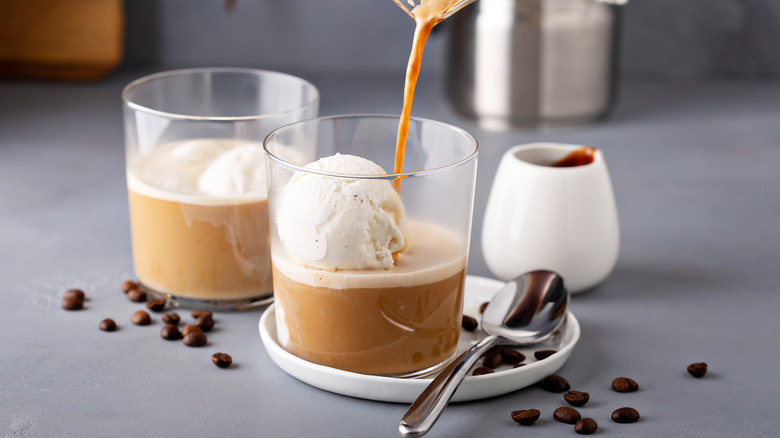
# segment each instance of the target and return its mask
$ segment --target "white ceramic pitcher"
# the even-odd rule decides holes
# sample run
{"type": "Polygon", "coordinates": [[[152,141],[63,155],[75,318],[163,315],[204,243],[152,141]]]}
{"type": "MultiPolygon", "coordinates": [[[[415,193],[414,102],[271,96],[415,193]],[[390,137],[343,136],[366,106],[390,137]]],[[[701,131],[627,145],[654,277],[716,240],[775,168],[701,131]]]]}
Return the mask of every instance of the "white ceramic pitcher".
{"type": "Polygon", "coordinates": [[[514,147],[504,154],[498,168],[488,202],[482,230],[482,248],[489,269],[499,278],[508,280],[526,272],[538,269],[554,270],[562,276],[568,289],[574,293],[593,287],[605,279],[615,266],[619,248],[619,224],[612,186],[602,152],[597,149],[591,163],[570,167],[550,167],[557,161],[584,146],[549,143],[533,143],[514,147]]]}

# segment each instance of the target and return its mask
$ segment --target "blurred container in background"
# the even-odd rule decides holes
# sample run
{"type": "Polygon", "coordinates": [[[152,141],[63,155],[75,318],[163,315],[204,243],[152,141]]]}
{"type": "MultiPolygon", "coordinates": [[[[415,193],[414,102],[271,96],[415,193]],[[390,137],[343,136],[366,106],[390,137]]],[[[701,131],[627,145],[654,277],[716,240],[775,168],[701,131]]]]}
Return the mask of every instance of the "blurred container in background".
{"type": "Polygon", "coordinates": [[[618,33],[622,0],[479,0],[450,18],[451,30],[446,71],[447,94],[457,112],[477,120],[486,129],[503,130],[515,127],[538,127],[576,125],[600,120],[607,116],[615,101],[617,82],[618,33]]]}
{"type": "Polygon", "coordinates": [[[87,80],[98,79],[112,72],[121,60],[123,51],[124,14],[122,0],[0,0],[0,76],[27,77],[50,79],[87,80]]]}

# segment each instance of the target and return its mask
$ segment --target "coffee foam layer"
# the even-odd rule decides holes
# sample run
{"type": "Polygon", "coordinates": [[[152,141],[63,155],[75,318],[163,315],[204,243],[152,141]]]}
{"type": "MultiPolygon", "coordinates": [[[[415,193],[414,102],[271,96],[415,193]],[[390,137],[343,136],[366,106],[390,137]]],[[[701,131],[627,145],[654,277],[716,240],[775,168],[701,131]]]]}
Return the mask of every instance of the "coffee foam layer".
{"type": "Polygon", "coordinates": [[[276,250],[272,251],[272,261],[275,268],[284,276],[296,282],[316,287],[326,287],[336,289],[397,287],[407,285],[416,285],[440,281],[455,275],[465,269],[467,259],[465,242],[450,231],[438,225],[416,221],[408,221],[411,245],[407,251],[399,255],[396,264],[387,269],[330,271],[308,268],[297,262],[294,257],[276,250]]]}

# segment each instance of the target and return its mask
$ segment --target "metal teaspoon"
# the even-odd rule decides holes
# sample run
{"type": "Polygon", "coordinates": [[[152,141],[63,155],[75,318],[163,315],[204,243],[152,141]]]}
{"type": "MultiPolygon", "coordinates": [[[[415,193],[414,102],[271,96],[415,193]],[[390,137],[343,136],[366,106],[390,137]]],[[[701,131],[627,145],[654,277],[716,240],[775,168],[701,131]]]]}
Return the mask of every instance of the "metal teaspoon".
{"type": "Polygon", "coordinates": [[[418,437],[427,433],[439,417],[470,369],[485,352],[495,345],[502,344],[525,346],[540,342],[548,338],[564,321],[569,302],[569,293],[564,286],[562,277],[551,271],[540,270],[524,274],[504,284],[490,301],[481,318],[481,328],[488,336],[455,359],[431,382],[410,407],[400,422],[399,431],[402,436],[418,437]]]}

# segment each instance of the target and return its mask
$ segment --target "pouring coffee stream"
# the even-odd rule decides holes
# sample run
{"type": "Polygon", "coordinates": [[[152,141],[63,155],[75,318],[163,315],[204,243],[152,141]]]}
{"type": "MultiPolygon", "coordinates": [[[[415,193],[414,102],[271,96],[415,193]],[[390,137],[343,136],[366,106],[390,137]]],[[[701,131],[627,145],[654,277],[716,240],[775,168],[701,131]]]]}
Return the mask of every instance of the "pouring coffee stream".
{"type": "Polygon", "coordinates": [[[545,340],[561,326],[566,317],[569,301],[569,294],[564,286],[562,278],[555,272],[540,270],[524,274],[517,278],[504,284],[493,297],[481,316],[481,328],[488,336],[457,357],[431,382],[410,407],[400,422],[399,431],[402,436],[421,436],[428,432],[441,414],[468,372],[484,353],[494,345],[503,344],[518,346],[525,346],[535,344],[545,340]]]}
{"type": "MultiPolygon", "coordinates": [[[[474,0],[405,0],[393,0],[416,21],[412,48],[409,59],[406,72],[403,97],[403,105],[398,125],[394,165],[394,174],[402,174],[406,142],[408,134],[411,110],[416,84],[420,72],[424,47],[430,33],[434,26],[474,0]]],[[[403,177],[398,177],[393,182],[394,189],[400,194],[400,183],[403,177]]]]}

